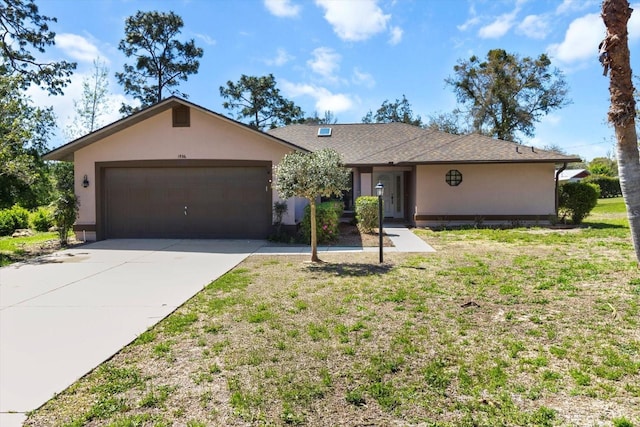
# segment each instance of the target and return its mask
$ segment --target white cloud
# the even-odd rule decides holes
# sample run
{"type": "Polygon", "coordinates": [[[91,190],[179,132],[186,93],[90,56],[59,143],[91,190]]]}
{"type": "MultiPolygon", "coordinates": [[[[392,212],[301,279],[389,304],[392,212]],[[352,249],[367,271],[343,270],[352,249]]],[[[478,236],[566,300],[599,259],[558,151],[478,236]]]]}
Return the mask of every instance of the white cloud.
{"type": "Polygon", "coordinates": [[[324,87],[308,84],[297,84],[283,79],[280,83],[284,93],[289,97],[293,98],[303,96],[309,96],[315,100],[315,107],[316,111],[331,111],[334,113],[338,113],[350,110],[354,103],[347,94],[334,94],[324,87]]]}
{"type": "Polygon", "coordinates": [[[495,38],[499,38],[506,34],[509,30],[514,24],[514,21],[518,11],[516,11],[498,16],[492,23],[482,27],[477,34],[482,38],[486,39],[495,38]]]}
{"type": "Polygon", "coordinates": [[[597,60],[597,47],[604,37],[605,32],[604,25],[599,14],[593,13],[581,17],[574,20],[569,26],[566,32],[564,40],[558,44],[552,44],[547,48],[547,52],[554,58],[564,63],[568,64],[582,61],[588,59],[597,60]]]}
{"type": "Polygon", "coordinates": [[[503,36],[512,28],[515,23],[516,18],[521,9],[522,5],[526,3],[529,0],[516,0],[514,10],[509,13],[505,13],[495,18],[491,23],[480,28],[478,32],[479,37],[486,39],[499,38],[503,36]]]}
{"type": "Polygon", "coordinates": [[[600,2],[597,0],[564,0],[556,9],[556,14],[561,14],[579,11],[589,8],[594,5],[600,2]]]}
{"type": "Polygon", "coordinates": [[[550,113],[542,117],[541,122],[541,123],[546,124],[548,124],[552,126],[557,126],[561,124],[562,120],[562,117],[558,114],[550,113]]]}
{"type": "Polygon", "coordinates": [[[391,15],[385,15],[378,5],[375,0],[346,1],[324,0],[316,0],[316,4],[325,10],[325,18],[332,26],[336,34],[342,39],[346,41],[361,41],[366,40],[374,35],[385,31],[391,15]]]}
{"type": "Polygon", "coordinates": [[[195,37],[201,40],[207,45],[212,46],[217,44],[216,40],[206,34],[194,33],[195,37]]]}
{"type": "Polygon", "coordinates": [[[475,9],[475,5],[472,3],[469,9],[469,13],[470,17],[462,24],[457,26],[457,29],[463,32],[467,30],[471,27],[476,25],[480,22],[480,18],[477,15],[477,13],[475,9]]]}
{"type": "Polygon", "coordinates": [[[576,6],[578,2],[577,0],[563,0],[563,1],[556,9],[556,13],[558,14],[562,14],[572,10],[575,9],[576,6]]]}
{"type": "Polygon", "coordinates": [[[524,19],[517,27],[518,32],[530,38],[537,39],[544,39],[548,35],[549,31],[549,23],[546,18],[540,15],[527,15],[524,19]]]}
{"type": "Polygon", "coordinates": [[[330,111],[334,113],[338,113],[350,110],[353,106],[353,102],[346,94],[333,94],[324,88],[320,88],[320,92],[316,98],[316,107],[318,111],[330,111]]]}
{"type": "Polygon", "coordinates": [[[98,48],[86,38],[76,34],[66,33],[60,33],[55,36],[55,46],[63,51],[67,55],[73,59],[78,61],[91,63],[95,59],[101,56],[98,48]]]}
{"type": "Polygon", "coordinates": [[[354,68],[353,73],[352,81],[354,84],[364,86],[368,88],[373,88],[376,82],[373,76],[369,73],[361,72],[358,68],[354,68]]]}
{"type": "Polygon", "coordinates": [[[457,29],[461,31],[465,31],[471,27],[476,25],[480,22],[480,18],[476,16],[470,18],[462,24],[457,26],[457,29]]]}
{"type": "Polygon", "coordinates": [[[395,26],[391,28],[390,29],[390,33],[391,35],[389,40],[389,44],[394,45],[396,45],[400,43],[402,39],[403,34],[403,30],[399,27],[395,26]]]}
{"type": "Polygon", "coordinates": [[[316,73],[330,80],[335,80],[334,74],[339,68],[339,63],[342,57],[330,48],[326,47],[318,47],[312,53],[314,58],[307,61],[307,65],[316,73]]]}
{"type": "Polygon", "coordinates": [[[272,66],[281,66],[295,58],[287,52],[284,48],[278,48],[275,58],[265,60],[265,64],[272,66]]]}
{"type": "Polygon", "coordinates": [[[292,4],[291,0],[264,0],[264,4],[268,11],[272,14],[279,17],[297,17],[301,10],[301,6],[299,5],[292,4]]]}

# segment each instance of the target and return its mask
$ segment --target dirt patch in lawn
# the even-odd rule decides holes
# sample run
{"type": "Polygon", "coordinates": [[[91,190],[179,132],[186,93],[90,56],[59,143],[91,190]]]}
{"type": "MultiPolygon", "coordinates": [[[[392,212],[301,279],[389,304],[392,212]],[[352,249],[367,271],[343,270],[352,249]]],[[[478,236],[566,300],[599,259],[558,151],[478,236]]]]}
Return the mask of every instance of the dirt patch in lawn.
{"type": "MultiPolygon", "coordinates": [[[[333,246],[350,246],[373,247],[379,247],[379,235],[377,229],[370,233],[363,232],[355,225],[347,223],[341,223],[339,226],[340,234],[339,238],[336,242],[331,244],[333,246]]],[[[394,246],[391,241],[385,234],[383,237],[383,246],[388,247],[394,246]]]]}
{"type": "Polygon", "coordinates": [[[18,262],[27,262],[58,251],[75,247],[83,244],[83,242],[70,239],[67,245],[63,247],[60,243],[59,239],[50,239],[45,241],[20,243],[15,251],[0,251],[0,265],[6,265],[18,262]]]}

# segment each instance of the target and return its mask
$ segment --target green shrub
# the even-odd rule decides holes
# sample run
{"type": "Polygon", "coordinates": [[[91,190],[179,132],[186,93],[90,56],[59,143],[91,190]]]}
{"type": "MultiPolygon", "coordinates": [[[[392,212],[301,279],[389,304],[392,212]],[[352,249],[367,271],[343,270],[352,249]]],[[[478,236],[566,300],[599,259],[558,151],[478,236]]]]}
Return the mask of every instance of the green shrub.
{"type": "Polygon", "coordinates": [[[328,201],[321,204],[327,204],[332,205],[333,208],[339,220],[341,218],[344,212],[344,202],[340,201],[332,200],[334,201],[328,201]]]}
{"type": "Polygon", "coordinates": [[[591,175],[583,180],[582,182],[589,183],[597,184],[600,189],[600,198],[608,198],[621,196],[622,194],[619,178],[601,175],[591,175]]]}
{"type": "Polygon", "coordinates": [[[53,215],[50,209],[40,207],[30,215],[30,221],[31,227],[37,231],[42,232],[46,232],[52,227],[53,223],[53,215]]]}
{"type": "MultiPolygon", "coordinates": [[[[336,241],[339,236],[339,221],[344,209],[342,202],[329,201],[321,203],[316,206],[316,231],[317,243],[324,243],[336,241]]],[[[301,234],[303,239],[306,243],[310,243],[311,237],[310,212],[310,206],[308,205],[305,210],[301,225],[301,234]]]]}
{"type": "Polygon", "coordinates": [[[24,229],[29,228],[29,211],[18,205],[14,205],[11,209],[5,209],[0,211],[0,235],[8,235],[13,233],[17,229],[24,229]]]}
{"type": "Polygon", "coordinates": [[[378,214],[378,197],[374,196],[361,196],[356,199],[355,209],[356,215],[356,219],[359,226],[363,231],[368,233],[372,232],[374,228],[378,227],[379,223],[378,214]]]}
{"type": "Polygon", "coordinates": [[[13,233],[14,229],[13,217],[12,216],[9,209],[0,210],[0,235],[4,236],[13,233]]]}
{"type": "Polygon", "coordinates": [[[12,215],[14,219],[14,225],[15,229],[24,229],[29,228],[29,211],[26,209],[18,205],[14,205],[10,210],[12,215]]]}
{"type": "Polygon", "coordinates": [[[559,210],[563,221],[568,215],[574,224],[580,224],[583,220],[597,204],[600,193],[600,189],[596,184],[579,182],[570,182],[561,185],[559,189],[559,210]]]}

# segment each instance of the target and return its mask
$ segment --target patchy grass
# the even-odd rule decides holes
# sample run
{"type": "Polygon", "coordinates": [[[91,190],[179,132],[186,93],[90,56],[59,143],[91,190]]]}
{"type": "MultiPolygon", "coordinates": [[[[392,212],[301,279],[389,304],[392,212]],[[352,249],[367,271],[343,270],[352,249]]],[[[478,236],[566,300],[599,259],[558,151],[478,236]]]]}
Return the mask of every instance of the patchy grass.
{"type": "Polygon", "coordinates": [[[31,236],[14,238],[10,236],[0,237],[0,266],[4,266],[9,264],[27,259],[34,256],[51,252],[60,248],[58,234],[54,232],[40,232],[31,236]]]}
{"type": "Polygon", "coordinates": [[[597,206],[592,210],[592,214],[596,216],[601,218],[601,215],[606,214],[626,214],[626,207],[624,201],[622,197],[617,197],[615,198],[599,199],[597,206]]]}
{"type": "Polygon", "coordinates": [[[387,254],[387,263],[379,265],[376,254],[325,254],[325,264],[308,264],[305,257],[253,256],[208,287],[121,352],[29,416],[26,426],[166,425],[211,426],[280,425],[571,426],[640,426],[640,279],[623,213],[607,207],[593,214],[585,227],[563,230],[546,229],[415,231],[439,251],[433,254],[387,254]]]}

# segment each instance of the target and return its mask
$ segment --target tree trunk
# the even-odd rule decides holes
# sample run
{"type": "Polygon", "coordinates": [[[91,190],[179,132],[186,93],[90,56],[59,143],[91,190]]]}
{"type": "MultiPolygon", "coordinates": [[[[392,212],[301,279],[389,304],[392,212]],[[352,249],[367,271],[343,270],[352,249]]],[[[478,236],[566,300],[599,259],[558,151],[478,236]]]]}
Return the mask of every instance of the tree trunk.
{"type": "Polygon", "coordinates": [[[158,77],[158,83],[157,98],[156,102],[158,103],[162,101],[162,87],[163,89],[162,82],[162,72],[159,66],[158,77]]]}
{"type": "Polygon", "coordinates": [[[316,204],[315,199],[310,199],[310,216],[311,238],[311,262],[318,262],[322,261],[318,258],[317,251],[317,241],[316,218],[316,204]]]}
{"type": "Polygon", "coordinates": [[[638,262],[640,263],[640,160],[635,122],[635,104],[629,53],[627,24],[632,12],[627,0],[604,0],[602,4],[602,17],[607,30],[605,39],[601,45],[601,59],[605,68],[605,74],[610,69],[610,83],[609,87],[611,102],[608,118],[615,128],[617,143],[617,153],[620,183],[627,210],[633,244],[638,262]]]}

